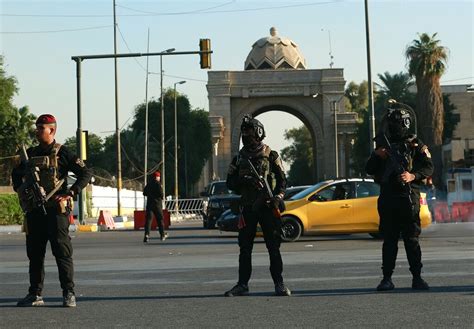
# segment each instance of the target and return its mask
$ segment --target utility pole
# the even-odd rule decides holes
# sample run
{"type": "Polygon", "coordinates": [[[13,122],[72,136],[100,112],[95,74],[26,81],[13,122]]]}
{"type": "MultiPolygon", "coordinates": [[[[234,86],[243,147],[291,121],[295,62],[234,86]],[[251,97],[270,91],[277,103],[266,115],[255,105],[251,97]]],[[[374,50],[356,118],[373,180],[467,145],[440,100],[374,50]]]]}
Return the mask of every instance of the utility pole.
{"type": "MultiPolygon", "coordinates": [[[[146,186],[147,182],[147,177],[148,165],[147,167],[148,159],[148,105],[149,107],[148,100],[148,91],[149,69],[149,58],[147,55],[146,66],[146,78],[145,99],[145,138],[144,159],[144,186],[146,186]]],[[[147,48],[147,52],[149,52],[149,45],[150,31],[148,27],[147,48]]],[[[145,202],[146,196],[144,199],[144,203],[146,202],[146,200],[145,202]]],[[[146,204],[144,204],[145,208],[146,204]]]]}
{"type": "MultiPolygon", "coordinates": [[[[115,116],[116,132],[117,154],[117,215],[121,217],[121,199],[120,197],[122,186],[121,157],[121,143],[120,138],[119,117],[118,94],[118,75],[117,64],[118,58],[114,56],[115,87],[115,116]]],[[[117,56],[117,38],[116,31],[117,27],[116,20],[116,7],[115,0],[113,0],[113,5],[114,27],[114,55],[117,56]]]]}
{"type": "Polygon", "coordinates": [[[365,0],[365,12],[366,34],[366,39],[367,59],[368,81],[368,94],[369,116],[369,135],[370,141],[369,143],[371,152],[375,149],[375,143],[373,140],[375,136],[375,121],[374,112],[373,93],[373,89],[371,69],[371,65],[370,42],[369,23],[368,4],[368,0],[365,0]]]}
{"type": "MultiPolygon", "coordinates": [[[[165,173],[166,169],[165,158],[165,126],[164,122],[165,118],[164,109],[163,84],[163,69],[162,60],[163,56],[160,54],[160,96],[161,118],[161,158],[162,162],[161,181],[164,195],[163,202],[163,209],[165,208],[166,194],[166,178],[165,173]]],[[[161,53],[171,53],[175,51],[175,48],[170,48],[161,53]]]]}

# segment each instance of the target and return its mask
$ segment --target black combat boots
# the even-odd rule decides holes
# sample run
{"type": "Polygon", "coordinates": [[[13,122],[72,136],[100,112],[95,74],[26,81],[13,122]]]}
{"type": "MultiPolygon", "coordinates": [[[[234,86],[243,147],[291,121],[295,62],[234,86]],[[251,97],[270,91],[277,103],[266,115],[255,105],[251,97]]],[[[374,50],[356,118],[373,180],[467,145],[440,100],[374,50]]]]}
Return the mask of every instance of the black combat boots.
{"type": "Polygon", "coordinates": [[[17,306],[20,307],[26,307],[43,306],[44,304],[43,298],[39,295],[30,293],[28,293],[24,298],[19,301],[18,300],[17,306]]]}
{"type": "Polygon", "coordinates": [[[426,281],[425,281],[420,277],[422,276],[414,276],[412,282],[412,289],[415,290],[429,290],[429,286],[426,281]]]}
{"type": "Polygon", "coordinates": [[[275,295],[278,296],[291,296],[291,292],[289,288],[285,286],[286,285],[282,282],[275,285],[275,295]]]}
{"type": "Polygon", "coordinates": [[[386,291],[393,290],[395,286],[394,285],[391,279],[391,277],[387,276],[385,276],[381,281],[377,287],[376,290],[379,291],[386,291]]]}
{"type": "Polygon", "coordinates": [[[228,291],[225,292],[224,296],[226,297],[230,297],[239,296],[248,295],[249,292],[248,285],[242,284],[238,284],[228,291]]]}

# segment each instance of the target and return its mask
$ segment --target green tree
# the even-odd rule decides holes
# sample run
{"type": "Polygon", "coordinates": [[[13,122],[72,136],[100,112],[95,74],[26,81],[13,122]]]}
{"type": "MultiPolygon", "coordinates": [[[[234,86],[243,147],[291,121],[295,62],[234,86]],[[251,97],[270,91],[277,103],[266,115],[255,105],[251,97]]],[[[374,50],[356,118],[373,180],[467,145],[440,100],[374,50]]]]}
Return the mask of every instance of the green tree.
{"type": "Polygon", "coordinates": [[[433,148],[433,159],[435,167],[435,184],[442,184],[441,174],[442,170],[441,153],[441,148],[443,141],[444,118],[443,101],[440,85],[440,79],[444,72],[446,67],[448,52],[447,48],[440,45],[440,40],[436,39],[437,33],[430,35],[423,33],[408,46],[405,53],[406,56],[409,74],[415,77],[417,86],[416,107],[416,111],[418,118],[418,132],[426,143],[433,148]]]}
{"type": "Polygon", "coordinates": [[[363,115],[363,113],[368,107],[368,85],[367,81],[363,81],[359,84],[353,81],[351,81],[346,88],[344,93],[345,97],[349,102],[345,102],[346,110],[351,112],[354,111],[358,113],[359,115],[363,115]]]}
{"type": "Polygon", "coordinates": [[[358,119],[352,155],[351,168],[355,173],[355,174],[364,176],[365,163],[369,154],[369,125],[368,121],[369,117],[367,107],[368,109],[368,85],[367,81],[362,81],[359,85],[355,81],[350,82],[345,90],[345,96],[349,101],[348,106],[346,106],[346,110],[352,112],[358,112],[358,119]]]}
{"type": "Polygon", "coordinates": [[[34,125],[36,117],[29,112],[29,108],[25,106],[18,108],[13,104],[13,96],[18,93],[17,80],[12,76],[8,76],[4,69],[4,63],[3,56],[0,56],[0,146],[0,173],[0,184],[10,184],[10,173],[13,163],[9,160],[17,151],[21,145],[30,146],[34,140],[34,125]]]}
{"type": "Polygon", "coordinates": [[[363,116],[359,117],[359,121],[357,123],[356,134],[351,157],[352,158],[351,167],[354,172],[354,176],[366,176],[365,165],[369,156],[369,147],[370,143],[369,138],[369,113],[367,110],[363,112],[363,116]]]}
{"type": "Polygon", "coordinates": [[[312,141],[311,134],[305,125],[298,128],[294,128],[285,131],[285,140],[292,141],[291,145],[281,150],[281,156],[284,161],[290,163],[290,168],[288,172],[288,185],[302,185],[313,184],[315,180],[314,174],[315,170],[314,169],[312,141]]]}
{"type": "MultiPolygon", "coordinates": [[[[196,109],[192,110],[188,98],[184,95],[177,92],[176,96],[177,102],[178,152],[179,191],[185,191],[187,196],[191,191],[191,186],[195,184],[199,179],[203,168],[206,162],[210,158],[212,148],[210,124],[208,118],[208,112],[201,109],[196,109]]],[[[172,194],[174,190],[174,95],[174,89],[167,89],[164,93],[165,130],[166,168],[166,194],[172,194]]],[[[150,155],[154,152],[149,153],[149,161],[148,168],[157,167],[161,158],[161,105],[160,101],[153,100],[148,103],[149,136],[149,140],[157,143],[159,151],[155,152],[155,158],[150,158],[150,155]]],[[[136,106],[134,120],[131,125],[131,130],[139,130],[144,132],[145,128],[145,104],[143,103],[136,106]]]]}
{"type": "Polygon", "coordinates": [[[459,120],[459,116],[454,116],[454,112],[456,109],[455,105],[451,103],[449,94],[443,94],[444,119],[443,140],[445,142],[449,141],[452,137],[457,124],[458,124],[459,120]]]}
{"type": "MultiPolygon", "coordinates": [[[[94,167],[100,165],[101,158],[104,148],[103,142],[102,138],[97,135],[93,133],[89,133],[88,136],[87,154],[87,158],[86,162],[89,167],[94,167]]],[[[76,137],[70,137],[65,140],[64,144],[71,152],[77,153],[76,141],[76,137]]]]}

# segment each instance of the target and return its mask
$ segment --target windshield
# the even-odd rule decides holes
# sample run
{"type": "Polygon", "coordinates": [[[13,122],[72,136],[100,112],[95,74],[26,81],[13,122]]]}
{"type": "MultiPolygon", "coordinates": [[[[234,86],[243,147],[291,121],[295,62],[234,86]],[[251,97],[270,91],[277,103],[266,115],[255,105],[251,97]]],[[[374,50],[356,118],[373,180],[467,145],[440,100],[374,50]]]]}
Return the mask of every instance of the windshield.
{"type": "Polygon", "coordinates": [[[209,192],[210,197],[211,196],[216,195],[222,195],[233,194],[233,192],[227,188],[226,181],[212,184],[211,189],[209,192]]]}
{"type": "Polygon", "coordinates": [[[323,186],[327,185],[330,181],[323,181],[321,182],[316,184],[292,196],[289,200],[298,200],[306,197],[322,187],[323,186]]]}

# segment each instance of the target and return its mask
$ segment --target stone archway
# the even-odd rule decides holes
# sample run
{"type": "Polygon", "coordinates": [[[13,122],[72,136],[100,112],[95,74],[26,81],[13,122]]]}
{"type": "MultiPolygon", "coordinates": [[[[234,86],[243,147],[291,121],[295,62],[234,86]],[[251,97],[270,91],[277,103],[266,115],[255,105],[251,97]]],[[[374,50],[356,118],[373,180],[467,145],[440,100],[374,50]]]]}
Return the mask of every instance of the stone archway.
{"type": "Polygon", "coordinates": [[[313,161],[315,169],[313,176],[315,178],[323,176],[322,170],[323,164],[322,157],[318,157],[318,154],[324,154],[323,132],[321,123],[318,117],[311,114],[311,108],[303,103],[287,98],[279,99],[268,98],[264,99],[260,99],[259,101],[250,103],[247,107],[241,109],[234,119],[235,125],[233,125],[231,136],[231,154],[237,154],[239,150],[240,134],[240,123],[245,115],[250,113],[253,117],[271,111],[282,111],[293,115],[302,121],[304,125],[308,128],[312,138],[313,156],[313,161]]]}
{"type": "MultiPolygon", "coordinates": [[[[261,38],[254,43],[244,65],[245,71],[208,71],[209,120],[211,124],[213,148],[213,157],[203,178],[204,184],[213,179],[225,179],[228,167],[234,155],[238,152],[241,120],[245,114],[255,115],[274,110],[283,111],[293,115],[300,119],[310,131],[313,140],[315,172],[316,181],[336,176],[337,167],[344,168],[343,175],[347,175],[349,167],[351,140],[356,130],[357,114],[345,112],[343,100],[345,82],[342,69],[307,69],[306,62],[296,43],[289,39],[279,36],[275,28],[271,28],[269,37],[261,38]]],[[[266,127],[267,133],[272,127],[266,127]]]]}
{"type": "Polygon", "coordinates": [[[219,121],[220,125],[213,125],[213,139],[215,151],[210,172],[210,177],[225,178],[228,167],[233,155],[238,151],[240,133],[239,129],[242,118],[245,114],[252,114],[256,115],[273,109],[285,111],[299,118],[309,129],[313,138],[316,168],[315,179],[320,180],[335,177],[335,132],[333,103],[338,108],[337,117],[339,167],[348,168],[347,160],[348,146],[347,140],[355,134],[357,113],[345,112],[342,102],[345,82],[342,69],[325,69],[323,70],[282,70],[248,71],[212,71],[208,73],[209,110],[211,123],[219,121]]]}

